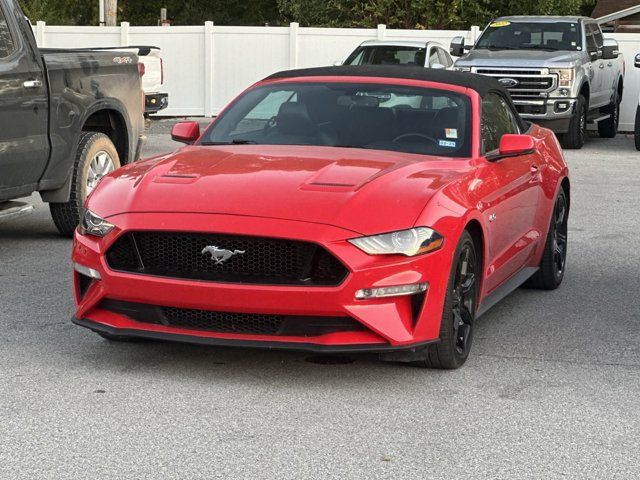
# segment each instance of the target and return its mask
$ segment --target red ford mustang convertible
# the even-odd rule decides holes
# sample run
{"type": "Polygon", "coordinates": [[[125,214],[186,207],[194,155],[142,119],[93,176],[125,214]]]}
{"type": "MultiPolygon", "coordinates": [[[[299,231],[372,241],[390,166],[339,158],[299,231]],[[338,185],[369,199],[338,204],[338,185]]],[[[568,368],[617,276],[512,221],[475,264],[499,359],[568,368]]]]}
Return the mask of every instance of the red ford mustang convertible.
{"type": "Polygon", "coordinates": [[[74,239],[73,258],[76,308],[74,322],[113,340],[148,338],[213,345],[291,349],[319,352],[379,352],[383,358],[439,368],[458,368],[469,356],[476,319],[520,284],[552,290],[561,284],[565,267],[569,197],[568,170],[553,132],[520,120],[505,89],[492,79],[458,72],[392,67],[336,67],[281,72],[261,81],[236,98],[201,135],[196,122],[176,124],[172,138],[189,144],[173,153],[137,162],[104,177],[89,197],[74,239]]]}

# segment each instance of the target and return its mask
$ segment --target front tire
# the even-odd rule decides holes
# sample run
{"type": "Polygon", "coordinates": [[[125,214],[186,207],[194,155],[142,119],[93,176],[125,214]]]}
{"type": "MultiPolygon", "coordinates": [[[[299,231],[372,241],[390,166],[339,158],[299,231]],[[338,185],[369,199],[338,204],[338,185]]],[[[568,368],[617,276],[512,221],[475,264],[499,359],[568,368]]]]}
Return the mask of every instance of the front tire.
{"type": "Polygon", "coordinates": [[[600,137],[607,138],[615,138],[618,130],[619,121],[620,103],[620,99],[617,92],[612,102],[607,108],[607,113],[611,114],[608,118],[599,122],[598,123],[598,132],[600,137]]]}
{"type": "Polygon", "coordinates": [[[556,200],[549,229],[541,262],[538,271],[530,278],[526,284],[527,287],[547,290],[553,290],[559,287],[562,282],[565,273],[567,249],[567,241],[569,205],[565,191],[561,189],[556,200]]]}
{"type": "Polygon", "coordinates": [[[480,269],[474,241],[469,233],[465,230],[462,234],[455,252],[446,294],[440,328],[440,339],[438,343],[427,346],[425,353],[425,359],[414,363],[415,365],[427,368],[454,369],[461,367],[467,360],[471,348],[473,337],[473,330],[477,306],[480,269]]]}
{"type": "Polygon", "coordinates": [[[586,134],[587,114],[587,101],[583,95],[579,95],[576,104],[574,116],[571,119],[568,132],[567,132],[561,136],[561,143],[564,149],[580,149],[584,146],[586,134]]]}
{"type": "Polygon", "coordinates": [[[97,132],[83,132],[80,137],[72,174],[72,181],[69,201],[64,203],[50,203],[50,212],[55,225],[61,235],[72,236],[79,222],[81,209],[87,196],[103,176],[120,167],[120,160],[116,149],[112,141],[107,135],[97,132]]]}

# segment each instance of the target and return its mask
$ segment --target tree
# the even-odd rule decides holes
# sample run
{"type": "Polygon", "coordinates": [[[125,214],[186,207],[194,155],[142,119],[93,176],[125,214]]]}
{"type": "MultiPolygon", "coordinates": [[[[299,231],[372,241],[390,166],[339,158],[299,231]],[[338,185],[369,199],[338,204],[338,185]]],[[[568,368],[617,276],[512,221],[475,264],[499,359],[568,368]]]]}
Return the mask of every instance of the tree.
{"type": "Polygon", "coordinates": [[[97,25],[98,17],[98,2],[83,0],[21,0],[20,3],[23,10],[27,17],[34,23],[38,21],[43,21],[53,25],[97,25]]]}
{"type": "Polygon", "coordinates": [[[288,21],[297,21],[303,25],[316,26],[349,27],[373,27],[378,24],[385,24],[391,28],[467,29],[472,25],[485,25],[491,18],[504,15],[558,15],[589,14],[596,0],[405,0],[328,0],[321,2],[314,0],[277,0],[280,11],[288,21]]]}

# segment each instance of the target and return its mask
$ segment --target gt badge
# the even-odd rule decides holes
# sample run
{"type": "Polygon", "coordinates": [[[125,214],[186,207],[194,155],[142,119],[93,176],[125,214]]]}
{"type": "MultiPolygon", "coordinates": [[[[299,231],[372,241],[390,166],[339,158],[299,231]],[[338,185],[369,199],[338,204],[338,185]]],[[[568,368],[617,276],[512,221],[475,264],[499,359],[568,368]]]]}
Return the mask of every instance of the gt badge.
{"type": "Polygon", "coordinates": [[[203,255],[210,254],[212,260],[217,264],[221,264],[229,260],[232,256],[245,253],[245,251],[235,250],[233,251],[225,249],[221,249],[216,246],[206,246],[201,253],[203,255]]]}

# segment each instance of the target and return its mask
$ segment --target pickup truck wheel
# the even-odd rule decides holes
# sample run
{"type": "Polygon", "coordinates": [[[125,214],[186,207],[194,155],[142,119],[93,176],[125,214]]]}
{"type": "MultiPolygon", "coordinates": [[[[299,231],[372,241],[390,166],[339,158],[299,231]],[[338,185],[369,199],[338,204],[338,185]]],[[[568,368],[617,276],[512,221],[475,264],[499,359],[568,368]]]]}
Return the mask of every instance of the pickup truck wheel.
{"type": "Polygon", "coordinates": [[[614,138],[617,133],[619,121],[620,100],[617,94],[611,104],[607,107],[606,112],[610,114],[609,118],[598,122],[598,132],[600,137],[607,138],[614,138]]]}
{"type": "Polygon", "coordinates": [[[88,194],[92,191],[103,176],[120,167],[120,160],[116,149],[109,137],[102,133],[96,132],[82,132],[78,146],[72,176],[72,182],[69,201],[65,203],[50,203],[50,210],[52,218],[58,230],[63,235],[71,237],[78,224],[80,216],[80,211],[88,194]]]}
{"type": "Polygon", "coordinates": [[[563,148],[570,149],[581,149],[585,142],[587,118],[587,103],[584,96],[580,95],[577,100],[574,115],[571,119],[568,132],[562,135],[561,140],[563,148]]]}
{"type": "Polygon", "coordinates": [[[640,150],[640,106],[638,106],[636,111],[635,122],[634,134],[635,144],[636,150],[640,150]]]}

